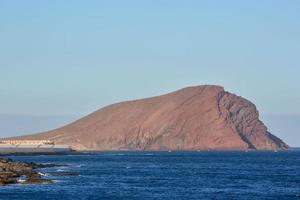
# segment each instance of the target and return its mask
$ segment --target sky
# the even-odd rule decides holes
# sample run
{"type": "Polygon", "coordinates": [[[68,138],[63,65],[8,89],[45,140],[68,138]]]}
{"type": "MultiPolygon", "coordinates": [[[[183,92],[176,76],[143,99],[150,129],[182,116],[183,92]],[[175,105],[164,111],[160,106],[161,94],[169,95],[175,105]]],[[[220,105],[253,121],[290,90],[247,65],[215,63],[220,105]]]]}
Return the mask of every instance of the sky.
{"type": "Polygon", "coordinates": [[[242,96],[255,103],[262,117],[272,132],[293,146],[300,146],[300,86],[299,82],[300,66],[300,1],[258,0],[235,1],[209,0],[99,0],[76,1],[30,0],[25,1],[7,0],[0,0],[0,137],[37,132],[58,127],[94,111],[106,105],[121,101],[158,95],[193,85],[211,84],[224,86],[226,90],[242,96]]]}

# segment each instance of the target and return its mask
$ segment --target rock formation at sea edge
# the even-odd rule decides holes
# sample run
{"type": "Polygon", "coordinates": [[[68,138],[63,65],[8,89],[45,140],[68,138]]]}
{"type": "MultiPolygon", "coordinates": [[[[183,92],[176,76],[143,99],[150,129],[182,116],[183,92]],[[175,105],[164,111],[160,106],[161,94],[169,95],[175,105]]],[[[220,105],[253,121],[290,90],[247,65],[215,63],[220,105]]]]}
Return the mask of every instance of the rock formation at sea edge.
{"type": "MultiPolygon", "coordinates": [[[[53,183],[53,181],[49,179],[43,179],[42,177],[42,173],[35,171],[38,169],[42,168],[59,167],[64,165],[50,164],[39,164],[31,162],[26,162],[14,161],[10,159],[8,159],[0,158],[0,186],[12,184],[48,184],[53,183]],[[19,178],[23,178],[25,180],[20,181],[19,178]]],[[[58,173],[52,175],[55,176],[69,176],[70,173],[72,175],[76,173],[67,172],[69,173],[63,172],[65,173],[60,174],[58,173]]]]}
{"type": "Polygon", "coordinates": [[[75,122],[61,128],[48,132],[20,137],[16,139],[44,139],[51,140],[58,144],[65,144],[69,145],[76,150],[234,150],[245,150],[249,149],[262,150],[283,150],[289,147],[280,139],[268,132],[267,128],[259,118],[259,114],[254,104],[244,98],[225,91],[223,87],[210,85],[205,85],[201,86],[189,87],[165,95],[144,99],[124,102],[111,105],[103,108],[75,122]]]}

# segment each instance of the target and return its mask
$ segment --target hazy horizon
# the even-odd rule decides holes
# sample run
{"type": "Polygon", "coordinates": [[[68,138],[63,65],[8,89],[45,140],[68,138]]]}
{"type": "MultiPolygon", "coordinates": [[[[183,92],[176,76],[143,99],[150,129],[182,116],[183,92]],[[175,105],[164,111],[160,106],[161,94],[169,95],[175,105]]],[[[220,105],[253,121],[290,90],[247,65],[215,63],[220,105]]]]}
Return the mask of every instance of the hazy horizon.
{"type": "Polygon", "coordinates": [[[300,105],[300,88],[299,84],[300,64],[299,56],[300,48],[300,2],[292,0],[288,2],[268,0],[240,1],[235,0],[223,1],[147,1],[130,0],[125,2],[120,0],[107,1],[51,1],[14,1],[2,0],[0,7],[0,137],[18,134],[37,132],[56,128],[112,103],[164,94],[187,86],[209,84],[222,85],[226,90],[249,99],[256,105],[264,121],[272,133],[279,137],[292,146],[300,146],[300,105]]]}

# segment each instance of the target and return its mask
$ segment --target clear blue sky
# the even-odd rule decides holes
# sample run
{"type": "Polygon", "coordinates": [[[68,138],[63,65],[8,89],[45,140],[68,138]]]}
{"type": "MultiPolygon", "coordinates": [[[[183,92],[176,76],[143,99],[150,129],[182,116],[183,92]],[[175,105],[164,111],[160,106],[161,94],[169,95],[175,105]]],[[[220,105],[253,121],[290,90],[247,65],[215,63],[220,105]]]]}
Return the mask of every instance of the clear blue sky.
{"type": "MultiPolygon", "coordinates": [[[[300,113],[300,86],[299,82],[300,66],[300,1],[296,0],[283,1],[269,0],[228,1],[200,0],[166,0],[162,1],[142,0],[53,1],[25,0],[27,1],[0,0],[0,114],[8,116],[11,121],[16,116],[28,117],[37,116],[82,116],[108,104],[115,102],[160,94],[191,85],[212,84],[222,85],[229,91],[246,97],[255,103],[263,116],[289,116],[294,123],[292,132],[286,133],[283,128],[276,134],[293,143],[297,138],[300,147],[299,119],[300,113]]],[[[6,134],[7,130],[0,127],[0,136],[6,134]]],[[[268,125],[272,129],[276,124],[271,120],[268,125]]]]}

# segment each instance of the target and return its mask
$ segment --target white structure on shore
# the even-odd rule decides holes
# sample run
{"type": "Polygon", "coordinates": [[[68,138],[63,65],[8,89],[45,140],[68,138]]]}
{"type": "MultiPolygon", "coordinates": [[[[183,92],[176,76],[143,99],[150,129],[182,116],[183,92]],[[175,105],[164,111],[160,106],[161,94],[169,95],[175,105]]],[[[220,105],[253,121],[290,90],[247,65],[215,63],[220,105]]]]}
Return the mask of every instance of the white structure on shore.
{"type": "Polygon", "coordinates": [[[0,140],[0,144],[4,144],[17,145],[54,145],[54,142],[49,140],[0,140]]]}
{"type": "Polygon", "coordinates": [[[48,140],[7,140],[5,139],[1,140],[0,138],[0,154],[21,153],[59,153],[70,152],[71,150],[70,146],[66,145],[58,145],[56,144],[52,141],[48,140]]]}

